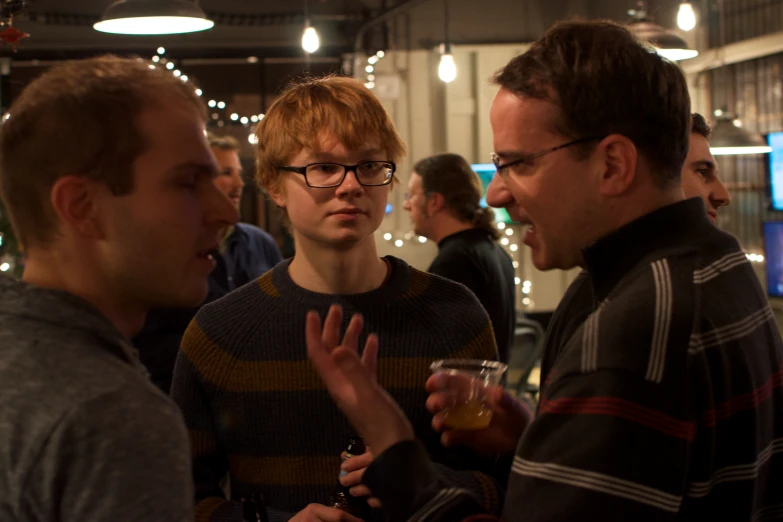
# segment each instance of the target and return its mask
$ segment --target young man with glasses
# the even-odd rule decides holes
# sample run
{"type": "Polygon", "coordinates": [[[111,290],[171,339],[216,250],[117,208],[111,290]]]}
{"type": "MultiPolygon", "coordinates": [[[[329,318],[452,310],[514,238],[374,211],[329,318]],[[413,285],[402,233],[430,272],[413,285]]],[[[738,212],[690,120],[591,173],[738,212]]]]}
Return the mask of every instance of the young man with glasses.
{"type": "MultiPolygon", "coordinates": [[[[363,315],[367,330],[382,338],[383,353],[377,362],[380,382],[389,389],[414,426],[415,432],[450,484],[470,489],[491,512],[499,501],[498,486],[486,472],[458,470],[492,469],[494,460],[478,459],[473,451],[444,449],[430,425],[424,386],[433,360],[447,358],[496,359],[497,352],[489,318],[475,297],[461,285],[415,270],[397,258],[377,256],[374,234],[382,222],[397,163],[405,148],[383,107],[371,91],[352,78],[328,77],[291,85],[270,108],[257,129],[257,180],[285,214],[297,245],[295,256],[250,284],[203,308],[186,332],[175,370],[172,395],[183,411],[192,439],[197,498],[196,513],[205,520],[241,520],[240,498],[263,493],[271,520],[357,520],[348,514],[323,505],[336,485],[340,460],[336,457],[353,430],[332,402],[307,358],[304,327],[307,312],[314,309],[322,318],[334,303],[343,306],[346,321],[355,312],[363,315]],[[219,484],[228,472],[232,501],[225,500],[219,484]]],[[[358,472],[341,478],[348,485],[358,485],[358,472]]],[[[369,463],[369,454],[354,461],[369,463]]],[[[353,493],[368,494],[360,485],[353,493]]]]}
{"type": "MultiPolygon", "coordinates": [[[[470,432],[445,431],[444,442],[515,454],[503,510],[504,521],[677,521],[778,519],[783,501],[783,392],[783,346],[775,319],[757,278],[736,239],[713,226],[699,197],[685,200],[680,180],[691,131],[690,104],[685,80],[678,68],[641,44],[624,28],[607,22],[569,22],[558,24],[521,56],[515,58],[494,77],[500,87],[490,113],[498,171],[486,196],[490,206],[506,208],[513,219],[529,226],[524,241],[540,270],[585,267],[585,276],[571,286],[555,312],[542,365],[541,399],[535,419],[529,422],[517,402],[498,388],[489,395],[494,414],[489,428],[470,432]],[[602,137],[575,144],[579,136],[602,137]],[[589,284],[588,295],[578,289],[589,284]]],[[[355,355],[361,323],[349,328],[341,345],[321,341],[339,336],[329,317],[322,330],[317,316],[308,317],[308,353],[335,400],[378,455],[362,477],[372,494],[394,509],[389,520],[458,520],[482,512],[471,496],[443,484],[414,439],[410,427],[371,373],[375,344],[367,345],[363,362],[355,355]]],[[[435,375],[428,382],[434,427],[443,429],[444,377],[435,375]]]]}

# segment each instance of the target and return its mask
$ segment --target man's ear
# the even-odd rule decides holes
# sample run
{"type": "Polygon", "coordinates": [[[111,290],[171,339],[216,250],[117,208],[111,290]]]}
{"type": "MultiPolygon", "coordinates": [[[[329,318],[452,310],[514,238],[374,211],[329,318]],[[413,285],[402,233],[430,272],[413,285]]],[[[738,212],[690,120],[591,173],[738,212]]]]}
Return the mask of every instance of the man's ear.
{"type": "Polygon", "coordinates": [[[634,143],[628,137],[618,134],[613,134],[603,139],[599,146],[602,152],[602,157],[605,167],[600,182],[601,193],[606,196],[618,196],[624,194],[630,187],[635,179],[638,159],[638,151],[634,143]]]}
{"type": "Polygon", "coordinates": [[[84,176],[69,175],[56,180],[52,187],[50,194],[50,202],[62,226],[68,228],[85,237],[94,238],[101,238],[105,236],[100,217],[100,207],[99,196],[101,190],[105,191],[109,189],[84,176]]]}
{"type": "Polygon", "coordinates": [[[431,193],[428,197],[426,204],[428,216],[434,215],[440,211],[445,207],[445,199],[442,194],[438,193],[431,193]]]}

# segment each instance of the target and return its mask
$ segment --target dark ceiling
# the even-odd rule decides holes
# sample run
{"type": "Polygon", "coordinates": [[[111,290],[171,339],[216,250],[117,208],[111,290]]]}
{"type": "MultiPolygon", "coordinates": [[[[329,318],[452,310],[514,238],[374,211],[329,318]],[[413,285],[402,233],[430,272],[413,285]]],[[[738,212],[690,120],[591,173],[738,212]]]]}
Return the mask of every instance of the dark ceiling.
{"type": "MultiPolygon", "coordinates": [[[[12,56],[15,60],[75,58],[100,52],[148,54],[161,45],[176,52],[182,58],[246,57],[252,55],[263,57],[303,57],[300,42],[303,27],[305,0],[200,0],[200,5],[217,24],[212,30],[194,34],[157,37],[108,35],[91,29],[112,0],[31,0],[26,14],[16,18],[14,26],[32,35],[23,41],[15,54],[6,46],[0,49],[0,56],[12,56]]],[[[627,9],[637,6],[637,0],[450,0],[450,25],[455,39],[468,43],[490,43],[498,41],[524,41],[538,36],[541,31],[556,20],[575,16],[623,19],[627,9]]],[[[308,0],[312,23],[318,28],[323,47],[315,56],[336,57],[353,49],[356,32],[367,21],[392,8],[413,4],[413,9],[405,15],[418,31],[411,45],[420,46],[441,38],[443,27],[442,16],[444,0],[308,0]]],[[[678,0],[647,0],[648,7],[665,22],[674,15],[678,0]]],[[[368,49],[384,41],[383,26],[379,25],[367,33],[363,43],[368,49]]]]}
{"type": "MultiPolygon", "coordinates": [[[[300,42],[304,20],[304,0],[200,0],[200,6],[216,24],[212,30],[194,34],[158,37],[113,35],[100,33],[91,28],[112,0],[34,0],[25,14],[16,18],[14,26],[32,35],[21,43],[19,50],[14,56],[7,47],[1,53],[18,59],[35,58],[46,59],[68,58],[103,51],[145,53],[160,45],[177,50],[180,56],[196,56],[200,57],[248,55],[249,50],[264,56],[282,56],[301,55],[300,42]]],[[[353,33],[366,21],[382,10],[384,0],[309,0],[309,10],[313,24],[318,27],[324,46],[320,54],[335,57],[353,46],[353,33]]]]}

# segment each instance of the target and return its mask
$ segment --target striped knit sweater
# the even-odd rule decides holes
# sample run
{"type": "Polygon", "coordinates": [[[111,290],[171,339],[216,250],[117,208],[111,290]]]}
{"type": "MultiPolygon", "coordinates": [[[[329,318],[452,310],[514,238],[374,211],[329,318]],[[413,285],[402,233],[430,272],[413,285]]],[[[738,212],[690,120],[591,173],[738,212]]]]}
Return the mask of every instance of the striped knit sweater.
{"type": "Polygon", "coordinates": [[[489,318],[473,294],[461,285],[413,269],[401,260],[389,257],[393,272],[381,287],[368,293],[346,296],[318,294],[301,288],[290,279],[287,260],[254,282],[201,309],[185,334],[175,369],[172,396],[182,409],[191,435],[197,500],[196,520],[241,521],[239,503],[224,500],[219,483],[229,473],[232,500],[263,492],[272,520],[286,520],[310,503],[325,503],[337,483],[341,452],[352,429],[335,406],[307,358],[304,333],[306,311],[316,309],[324,316],[332,303],[343,305],[345,326],[355,311],[364,314],[365,328],[360,347],[370,331],[379,334],[378,379],[404,409],[419,438],[450,484],[470,489],[490,511],[499,511],[500,489],[490,475],[494,463],[463,450],[444,450],[431,426],[431,415],[426,411],[424,386],[432,360],[444,358],[497,359],[497,352],[489,318]]]}
{"type": "MultiPolygon", "coordinates": [[[[550,328],[542,373],[542,398],[537,415],[522,437],[513,463],[504,510],[504,520],[528,522],[566,520],[700,521],[705,520],[754,521],[783,519],[783,346],[773,315],[754,272],[734,238],[709,224],[701,200],[689,200],[653,212],[598,241],[585,251],[586,271],[575,281],[558,308],[550,328]]],[[[413,520],[455,520],[482,509],[460,492],[437,486],[437,472],[424,465],[415,445],[403,444],[378,457],[365,474],[365,481],[384,502],[396,502],[383,488],[402,475],[412,481],[410,469],[419,469],[418,495],[396,519],[406,518],[423,505],[413,520]]]]}

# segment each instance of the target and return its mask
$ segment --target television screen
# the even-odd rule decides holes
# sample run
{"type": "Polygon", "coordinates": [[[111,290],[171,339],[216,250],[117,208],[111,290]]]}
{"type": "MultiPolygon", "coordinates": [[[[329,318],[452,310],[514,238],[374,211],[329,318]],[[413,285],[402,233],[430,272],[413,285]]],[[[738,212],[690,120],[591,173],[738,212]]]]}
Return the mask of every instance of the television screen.
{"type": "MultiPolygon", "coordinates": [[[[496,172],[496,168],[494,164],[491,163],[487,164],[475,164],[471,165],[472,170],[477,173],[482,182],[483,192],[481,203],[481,207],[487,207],[486,198],[486,193],[490,183],[496,172]]],[[[508,213],[505,209],[501,209],[493,208],[496,222],[515,223],[510,217],[508,213]]]]}
{"type": "Polygon", "coordinates": [[[776,132],[768,134],[768,142],[773,151],[768,155],[768,163],[771,197],[771,206],[773,210],[783,211],[783,132],[776,132]]]}
{"type": "Polygon", "coordinates": [[[763,226],[767,287],[767,292],[770,297],[783,297],[783,221],[779,222],[765,222],[763,226]]]}

